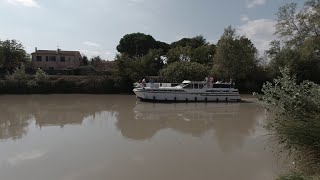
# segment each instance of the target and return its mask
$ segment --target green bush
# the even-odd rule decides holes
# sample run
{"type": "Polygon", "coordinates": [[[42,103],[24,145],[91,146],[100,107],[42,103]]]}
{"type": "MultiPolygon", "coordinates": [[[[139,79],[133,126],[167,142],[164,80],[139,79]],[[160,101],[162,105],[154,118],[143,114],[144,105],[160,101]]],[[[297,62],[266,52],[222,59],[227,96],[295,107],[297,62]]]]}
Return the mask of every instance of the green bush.
{"type": "Polygon", "coordinates": [[[48,78],[46,74],[42,69],[38,68],[34,77],[36,82],[39,83],[48,81],[48,78]]]}
{"type": "Polygon", "coordinates": [[[90,65],[86,66],[82,66],[75,69],[74,70],[74,75],[94,75],[96,74],[96,70],[95,70],[94,66],[90,65]]]}
{"type": "Polygon", "coordinates": [[[305,177],[301,175],[294,173],[291,174],[282,176],[276,180],[310,180],[305,177]]]}
{"type": "Polygon", "coordinates": [[[6,80],[11,81],[9,82],[14,82],[23,84],[27,84],[28,79],[28,75],[26,74],[24,65],[23,64],[19,67],[16,67],[16,68],[12,74],[7,74],[6,76],[6,80]]]}
{"type": "Polygon", "coordinates": [[[320,95],[320,85],[314,83],[309,81],[304,81],[298,85],[295,77],[290,77],[288,68],[282,71],[282,77],[276,78],[272,83],[268,82],[263,86],[261,100],[275,107],[276,119],[270,122],[269,121],[267,128],[274,133],[277,140],[286,150],[288,150],[296,163],[297,169],[308,175],[312,175],[320,172],[320,95]]]}
{"type": "Polygon", "coordinates": [[[307,177],[302,175],[298,173],[294,173],[293,171],[293,173],[282,176],[277,179],[278,180],[320,180],[320,176],[313,176],[307,177]]]}

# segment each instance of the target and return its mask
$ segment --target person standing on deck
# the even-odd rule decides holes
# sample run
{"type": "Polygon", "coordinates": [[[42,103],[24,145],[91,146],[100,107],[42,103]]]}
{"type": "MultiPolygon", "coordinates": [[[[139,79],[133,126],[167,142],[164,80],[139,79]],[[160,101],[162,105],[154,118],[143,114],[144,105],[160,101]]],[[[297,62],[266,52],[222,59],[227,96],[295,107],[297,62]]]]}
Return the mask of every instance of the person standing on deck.
{"type": "Polygon", "coordinates": [[[206,82],[206,86],[208,89],[210,85],[209,84],[209,78],[207,76],[204,81],[206,82]]]}
{"type": "Polygon", "coordinates": [[[145,87],[146,83],[145,77],[143,80],[142,78],[142,86],[145,87]]]}

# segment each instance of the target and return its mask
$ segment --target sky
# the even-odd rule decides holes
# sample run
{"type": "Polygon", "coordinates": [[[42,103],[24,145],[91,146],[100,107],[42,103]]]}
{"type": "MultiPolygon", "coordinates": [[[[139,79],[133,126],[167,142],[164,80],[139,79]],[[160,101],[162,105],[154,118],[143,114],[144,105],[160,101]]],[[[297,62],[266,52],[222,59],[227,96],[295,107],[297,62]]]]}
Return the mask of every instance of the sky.
{"type": "Polygon", "coordinates": [[[77,50],[90,57],[99,55],[106,60],[113,60],[117,52],[116,47],[121,39],[124,35],[136,32],[140,32],[152,35],[155,39],[169,43],[176,41],[184,37],[193,37],[198,35],[202,35],[211,43],[216,44],[226,27],[230,25],[236,29],[239,35],[244,35],[251,39],[261,54],[268,49],[270,41],[276,38],[274,34],[275,14],[280,6],[290,2],[296,2],[303,5],[304,0],[0,0],[0,40],[15,39],[21,42],[25,47],[28,53],[33,53],[36,46],[39,49],[50,49],[54,50],[58,47],[63,50],[77,50]]]}

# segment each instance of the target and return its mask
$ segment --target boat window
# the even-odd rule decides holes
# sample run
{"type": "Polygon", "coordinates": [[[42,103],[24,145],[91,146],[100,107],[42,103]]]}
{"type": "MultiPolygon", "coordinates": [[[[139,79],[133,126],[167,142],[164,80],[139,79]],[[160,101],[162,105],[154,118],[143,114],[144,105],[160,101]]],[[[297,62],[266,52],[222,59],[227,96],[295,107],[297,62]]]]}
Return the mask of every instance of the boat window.
{"type": "Polygon", "coordinates": [[[186,89],[192,89],[192,87],[193,89],[192,84],[189,84],[184,87],[186,89]]]}
{"type": "Polygon", "coordinates": [[[221,88],[230,88],[231,87],[230,84],[221,84],[221,88]]]}
{"type": "Polygon", "coordinates": [[[199,88],[199,84],[194,84],[194,89],[198,89],[199,88]]]}
{"type": "Polygon", "coordinates": [[[214,84],[213,83],[212,88],[220,88],[220,84],[214,84]]]}

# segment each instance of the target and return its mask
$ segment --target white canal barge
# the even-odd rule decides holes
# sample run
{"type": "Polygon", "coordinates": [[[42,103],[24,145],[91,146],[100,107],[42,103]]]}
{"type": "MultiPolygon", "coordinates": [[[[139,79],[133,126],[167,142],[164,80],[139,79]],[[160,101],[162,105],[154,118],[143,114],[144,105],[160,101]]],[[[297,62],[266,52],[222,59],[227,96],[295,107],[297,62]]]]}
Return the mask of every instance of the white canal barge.
{"type": "Polygon", "coordinates": [[[240,95],[238,90],[233,87],[231,83],[208,83],[200,81],[200,82],[184,80],[180,85],[174,86],[170,83],[149,83],[142,85],[136,84],[133,90],[137,97],[142,101],[162,101],[185,102],[235,102],[240,101],[240,95]]]}

